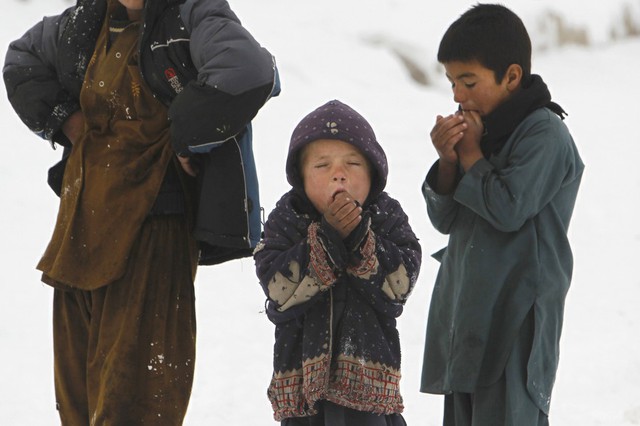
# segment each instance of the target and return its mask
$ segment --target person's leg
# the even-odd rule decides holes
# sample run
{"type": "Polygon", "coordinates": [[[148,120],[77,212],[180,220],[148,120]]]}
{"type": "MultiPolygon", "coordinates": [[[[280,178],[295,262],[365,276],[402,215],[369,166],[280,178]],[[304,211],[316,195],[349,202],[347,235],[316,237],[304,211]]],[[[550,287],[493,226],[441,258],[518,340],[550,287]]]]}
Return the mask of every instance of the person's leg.
{"type": "Polygon", "coordinates": [[[444,396],[444,407],[443,426],[472,426],[472,412],[471,395],[466,393],[461,393],[456,392],[444,396]]]}
{"type": "Polygon", "coordinates": [[[127,425],[178,425],[182,423],[189,402],[194,373],[196,324],[193,282],[196,262],[195,247],[184,222],[176,217],[158,217],[151,219],[143,226],[140,237],[130,256],[129,266],[123,278],[92,293],[92,322],[89,346],[88,383],[91,424],[96,426],[127,425]]]}
{"type": "Polygon", "coordinates": [[[510,357],[505,369],[505,380],[506,390],[505,394],[506,418],[505,424],[511,426],[544,426],[548,425],[548,416],[543,412],[539,408],[530,396],[527,386],[527,367],[531,351],[534,333],[534,315],[532,310],[524,322],[513,352],[510,357]]]}
{"type": "Polygon", "coordinates": [[[53,303],[53,332],[54,354],[54,375],[56,403],[62,425],[89,425],[89,411],[87,395],[87,379],[86,375],[87,361],[87,346],[90,317],[87,297],[89,293],[76,290],[72,291],[64,291],[55,289],[53,303]]]}
{"type": "Polygon", "coordinates": [[[373,413],[355,410],[350,408],[344,407],[328,401],[323,401],[324,413],[325,419],[324,426],[349,426],[353,425],[364,426],[406,426],[403,418],[400,414],[388,415],[378,415],[373,413]]]}
{"type": "Polygon", "coordinates": [[[532,344],[534,327],[533,315],[531,312],[525,319],[518,337],[506,365],[504,373],[498,382],[488,387],[479,388],[472,398],[473,408],[473,426],[548,426],[547,416],[537,406],[531,398],[526,387],[527,379],[527,365],[532,344]]]}

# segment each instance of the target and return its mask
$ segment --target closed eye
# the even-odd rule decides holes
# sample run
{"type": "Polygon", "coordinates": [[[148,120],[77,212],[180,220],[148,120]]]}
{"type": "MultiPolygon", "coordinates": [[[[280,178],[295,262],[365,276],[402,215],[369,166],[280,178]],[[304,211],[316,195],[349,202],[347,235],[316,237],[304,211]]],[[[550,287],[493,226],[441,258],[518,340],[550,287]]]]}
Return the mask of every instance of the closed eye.
{"type": "MultiPolygon", "coordinates": [[[[463,83],[465,87],[470,89],[474,87],[476,85],[475,81],[474,83],[463,83]]],[[[452,82],[451,84],[451,88],[455,88],[456,86],[456,84],[452,82]]]]}

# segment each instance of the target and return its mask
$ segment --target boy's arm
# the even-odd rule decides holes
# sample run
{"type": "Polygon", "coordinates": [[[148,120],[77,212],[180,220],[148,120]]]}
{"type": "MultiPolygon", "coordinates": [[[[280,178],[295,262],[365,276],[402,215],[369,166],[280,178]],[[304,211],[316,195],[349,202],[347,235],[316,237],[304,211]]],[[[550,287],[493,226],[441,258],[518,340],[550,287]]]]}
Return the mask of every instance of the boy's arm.
{"type": "Polygon", "coordinates": [[[3,76],[9,101],[20,118],[34,133],[49,141],[69,145],[68,141],[62,135],[62,126],[70,115],[79,110],[79,101],[69,94],[59,82],[56,67],[56,63],[59,35],[72,8],[60,15],[45,18],[30,29],[20,38],[9,45],[3,69],[3,76]]]}
{"type": "Polygon", "coordinates": [[[303,314],[309,302],[317,296],[332,287],[336,280],[336,276],[318,237],[318,223],[304,219],[278,203],[265,225],[263,239],[258,245],[254,253],[256,272],[262,287],[271,304],[271,316],[294,317],[303,314]]]}
{"type": "Polygon", "coordinates": [[[484,159],[477,161],[462,178],[454,195],[455,200],[471,209],[499,230],[505,232],[511,232],[519,230],[525,222],[538,214],[556,194],[565,183],[573,179],[575,168],[571,137],[564,124],[552,113],[545,109],[541,109],[529,117],[530,123],[520,127],[512,137],[517,138],[512,147],[504,167],[497,169],[488,161],[484,159]]]}
{"type": "Polygon", "coordinates": [[[183,155],[200,152],[207,152],[241,132],[271,96],[276,96],[279,92],[278,74],[273,56],[255,40],[243,26],[224,0],[188,0],[180,8],[181,16],[190,34],[190,47],[192,60],[198,71],[198,77],[189,83],[173,101],[168,112],[171,120],[172,143],[176,152],[183,155]]]}
{"type": "MultiPolygon", "coordinates": [[[[444,234],[449,234],[452,225],[457,215],[459,204],[454,200],[453,193],[449,194],[442,194],[436,189],[438,181],[440,178],[440,173],[441,161],[436,161],[429,171],[422,186],[422,193],[427,205],[427,209],[430,220],[435,229],[444,234]]],[[[456,168],[456,174],[454,179],[456,188],[461,177],[460,171],[456,168]]]]}
{"type": "Polygon", "coordinates": [[[408,222],[408,218],[397,201],[385,195],[381,195],[376,211],[371,217],[371,224],[365,236],[352,257],[350,264],[346,269],[347,273],[351,278],[348,283],[361,292],[363,299],[369,303],[379,312],[387,316],[396,317],[402,312],[402,306],[406,301],[412,291],[418,276],[421,264],[421,247],[408,222]]]}

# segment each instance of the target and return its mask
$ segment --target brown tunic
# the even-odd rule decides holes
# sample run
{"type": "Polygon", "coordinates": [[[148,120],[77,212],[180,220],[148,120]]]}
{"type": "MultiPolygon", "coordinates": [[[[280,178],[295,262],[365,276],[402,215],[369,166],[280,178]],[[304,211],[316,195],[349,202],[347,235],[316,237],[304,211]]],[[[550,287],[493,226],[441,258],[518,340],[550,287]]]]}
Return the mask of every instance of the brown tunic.
{"type": "Polygon", "coordinates": [[[108,284],[123,275],[131,248],[156,197],[172,155],[166,107],[154,97],[142,79],[137,62],[139,23],[131,23],[109,47],[108,18],[99,37],[87,71],[80,101],[86,125],[84,136],[74,145],[66,167],[58,216],[53,236],[37,268],[43,272],[43,282],[58,287],[69,286],[84,290],[92,290],[108,284]]]}

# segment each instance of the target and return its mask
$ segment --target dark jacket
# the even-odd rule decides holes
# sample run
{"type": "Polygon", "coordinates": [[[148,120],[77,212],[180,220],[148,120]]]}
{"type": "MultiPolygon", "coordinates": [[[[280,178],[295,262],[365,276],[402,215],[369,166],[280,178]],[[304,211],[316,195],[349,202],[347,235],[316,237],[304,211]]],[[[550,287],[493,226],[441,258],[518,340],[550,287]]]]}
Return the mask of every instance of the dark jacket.
{"type": "Polygon", "coordinates": [[[480,160],[462,176],[454,194],[441,196],[433,190],[437,174],[437,162],[429,173],[423,187],[430,219],[436,229],[449,236],[448,247],[437,255],[441,265],[433,291],[428,321],[421,391],[431,393],[474,392],[477,387],[491,385],[500,378],[527,314],[533,314],[535,328],[531,352],[528,359],[526,381],[529,394],[541,410],[547,413],[557,368],[565,298],[571,281],[573,260],[567,234],[584,166],[569,131],[558,115],[546,108],[539,108],[529,115],[515,128],[500,151],[480,160]]]}
{"type": "MultiPolygon", "coordinates": [[[[185,155],[196,155],[202,169],[199,177],[200,193],[194,233],[201,244],[200,264],[212,264],[239,257],[249,256],[259,239],[260,227],[258,185],[253,157],[250,122],[264,103],[279,90],[275,63],[269,52],[262,48],[244,28],[225,0],[161,0],[146,2],[139,51],[139,62],[143,77],[156,96],[169,107],[172,142],[175,152],[185,155]]],[[[45,18],[9,47],[3,72],[9,99],[19,116],[30,129],[53,144],[70,146],[60,129],[68,116],[79,109],[78,99],[85,71],[106,11],[107,0],[78,0],[78,4],[57,16],[45,18]]],[[[50,185],[58,190],[64,168],[64,161],[50,171],[50,185]]]]}
{"type": "Polygon", "coordinates": [[[292,190],[281,198],[265,225],[265,236],[256,249],[255,257],[258,277],[268,299],[267,314],[276,325],[274,353],[274,372],[268,392],[276,419],[315,415],[314,403],[320,400],[327,400],[352,409],[380,414],[400,413],[404,409],[399,387],[401,353],[396,321],[417,279],[421,261],[421,248],[399,203],[383,192],[364,208],[363,221],[345,243],[331,226],[325,223],[304,197],[292,190]]]}

